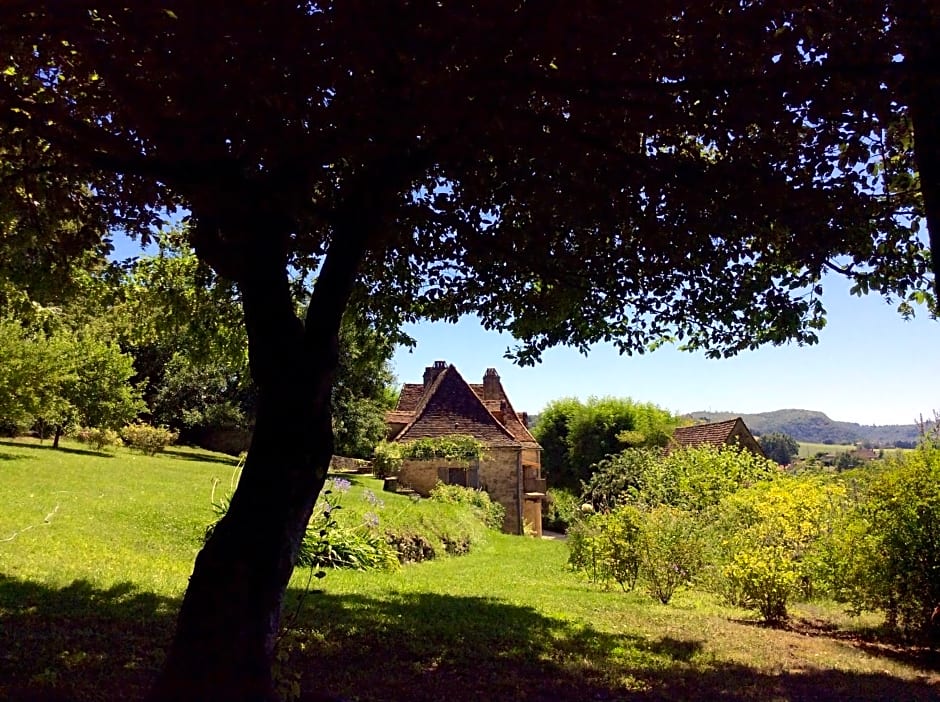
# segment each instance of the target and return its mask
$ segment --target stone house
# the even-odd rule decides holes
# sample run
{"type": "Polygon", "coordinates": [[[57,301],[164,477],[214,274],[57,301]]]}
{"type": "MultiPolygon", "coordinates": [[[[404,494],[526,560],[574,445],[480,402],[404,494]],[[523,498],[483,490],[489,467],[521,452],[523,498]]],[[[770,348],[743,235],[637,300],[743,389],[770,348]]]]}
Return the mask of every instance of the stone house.
{"type": "Polygon", "coordinates": [[[388,440],[399,442],[457,434],[469,435],[485,444],[485,455],[478,461],[415,460],[406,459],[399,470],[398,483],[426,496],[439,481],[483,489],[505,508],[504,532],[522,534],[526,528],[541,536],[541,506],[546,487],[540,468],[541,448],[526,426],[526,415],[515,412],[494,368],[487,368],[480,384],[468,384],[454,366],[437,361],[425,370],[422,384],[410,383],[403,386],[396,409],[386,414],[388,440]]]}
{"type": "Polygon", "coordinates": [[[688,447],[697,447],[707,445],[715,447],[730,445],[738,445],[761,457],[766,457],[760,445],[745,424],[741,417],[725,421],[677,428],[673,434],[671,446],[688,447]]]}

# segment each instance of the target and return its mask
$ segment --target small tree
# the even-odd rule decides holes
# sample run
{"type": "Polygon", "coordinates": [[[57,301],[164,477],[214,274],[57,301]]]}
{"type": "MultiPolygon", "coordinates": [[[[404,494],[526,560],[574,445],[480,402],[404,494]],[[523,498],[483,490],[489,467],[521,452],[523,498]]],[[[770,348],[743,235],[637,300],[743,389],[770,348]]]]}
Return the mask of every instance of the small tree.
{"type": "MultiPolygon", "coordinates": [[[[146,407],[142,399],[140,390],[130,382],[134,375],[133,359],[122,351],[114,341],[102,340],[89,330],[76,337],[70,350],[75,372],[61,387],[62,396],[73,410],[71,420],[85,427],[114,430],[124,425],[138,416],[146,407]]],[[[63,432],[65,423],[60,421],[56,426],[55,446],[63,432]]]]}
{"type": "Polygon", "coordinates": [[[890,624],[896,623],[911,631],[925,631],[930,627],[932,614],[940,604],[940,448],[927,443],[912,452],[887,458],[885,469],[872,483],[866,496],[844,528],[834,552],[833,564],[836,576],[837,596],[857,609],[884,610],[890,624]]]}
{"type": "Polygon", "coordinates": [[[811,593],[817,569],[817,552],[822,538],[841,513],[845,490],[842,485],[817,478],[799,478],[788,477],[770,482],[764,482],[728,495],[719,506],[715,531],[720,561],[718,578],[714,585],[731,603],[756,609],[766,622],[778,622],[787,618],[787,604],[797,595],[811,593]]]}
{"type": "Polygon", "coordinates": [[[789,465],[799,452],[799,445],[794,438],[787,434],[778,432],[773,432],[759,437],[759,443],[764,452],[767,457],[781,465],[789,465]]]}
{"type": "Polygon", "coordinates": [[[639,550],[640,558],[640,573],[648,592],[663,604],[668,604],[677,589],[691,582],[704,564],[705,542],[701,523],[694,513],[662,504],[645,513],[641,529],[639,550]]]}

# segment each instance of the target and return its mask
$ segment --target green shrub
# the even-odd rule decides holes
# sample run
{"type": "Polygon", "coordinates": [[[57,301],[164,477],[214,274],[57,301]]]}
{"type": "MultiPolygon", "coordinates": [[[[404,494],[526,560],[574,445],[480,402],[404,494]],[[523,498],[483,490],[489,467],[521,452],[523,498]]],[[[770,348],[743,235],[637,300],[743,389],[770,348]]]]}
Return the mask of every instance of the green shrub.
{"type": "Polygon", "coordinates": [[[661,452],[648,449],[630,448],[597,463],[589,481],[583,485],[583,501],[592,504],[597,511],[611,510],[622,504],[636,501],[637,491],[644,476],[650,473],[655,462],[662,459],[661,452]]]}
{"type": "Polygon", "coordinates": [[[643,517],[639,510],[631,506],[623,506],[612,512],[595,514],[587,519],[576,522],[568,532],[569,564],[572,568],[586,573],[592,581],[602,583],[607,587],[611,581],[618,583],[624,591],[632,590],[636,583],[640,564],[639,548],[643,517]]]}
{"type": "Polygon", "coordinates": [[[713,587],[731,603],[757,610],[766,622],[777,622],[786,618],[788,603],[796,596],[811,594],[819,568],[820,545],[842,512],[846,494],[844,486],[834,481],[818,478],[788,478],[760,484],[729,496],[720,505],[716,532],[722,535],[717,547],[720,566],[713,587]]]}
{"type": "MultiPolygon", "coordinates": [[[[364,491],[363,498],[370,508],[358,521],[341,518],[343,496],[348,493],[352,483],[343,478],[332,478],[327,481],[317,501],[296,558],[296,566],[313,568],[321,578],[325,568],[344,568],[360,570],[383,569],[392,569],[398,566],[399,559],[395,550],[380,527],[380,520],[377,513],[384,505],[371,491],[364,491]]],[[[205,537],[209,538],[220,520],[228,511],[232,495],[240,477],[240,465],[233,475],[229,492],[216,498],[213,490],[213,509],[219,518],[207,527],[205,537]]]]}
{"type": "Polygon", "coordinates": [[[472,436],[459,434],[453,434],[434,438],[424,438],[399,444],[402,458],[406,459],[425,460],[437,458],[447,460],[478,460],[483,458],[485,454],[485,444],[472,436]]]}
{"type": "Polygon", "coordinates": [[[683,448],[672,450],[666,455],[645,465],[639,479],[637,500],[652,507],[660,505],[668,505],[695,512],[700,512],[716,506],[724,497],[758,482],[774,479],[782,474],[777,464],[741,448],[729,446],[718,448],[704,446],[695,448],[683,448]]]}
{"type": "Polygon", "coordinates": [[[329,479],[321,493],[310,520],[295,563],[301,567],[307,567],[319,570],[326,568],[345,568],[359,570],[392,569],[398,566],[398,556],[385,539],[384,533],[380,532],[378,515],[373,512],[368,513],[362,521],[354,524],[343,524],[338,519],[342,498],[349,490],[351,483],[342,477],[329,479]]]}
{"type": "Polygon", "coordinates": [[[101,450],[107,447],[115,447],[123,445],[121,437],[115,430],[111,429],[90,428],[84,427],[75,431],[72,435],[73,438],[81,443],[90,445],[97,450],[101,450]]]}
{"type": "Polygon", "coordinates": [[[638,543],[639,570],[648,593],[664,604],[668,604],[677,589],[691,582],[703,565],[705,545],[700,522],[693,513],[666,505],[662,505],[644,513],[638,543]]]}
{"type": "Polygon", "coordinates": [[[505,508],[500,504],[492,500],[490,496],[484,491],[457,485],[448,485],[440,482],[430,491],[429,498],[435,502],[449,504],[468,505],[475,511],[483,523],[490,529],[501,530],[503,526],[505,517],[505,508]]]}
{"type": "Polygon", "coordinates": [[[125,426],[120,433],[122,438],[126,444],[149,455],[153,455],[164,450],[169,445],[173,444],[178,438],[177,434],[164,427],[156,427],[141,423],[136,423],[125,426]]]}
{"type": "Polygon", "coordinates": [[[373,474],[379,478],[384,478],[397,475],[402,465],[402,455],[401,444],[383,441],[375,446],[372,462],[373,474]]]}
{"type": "MultiPolygon", "coordinates": [[[[477,495],[462,496],[446,502],[390,496],[397,508],[386,507],[384,499],[373,490],[354,487],[350,481],[340,477],[333,477],[327,481],[315,507],[299,552],[298,565],[315,568],[319,577],[326,568],[385,569],[397,567],[399,563],[416,562],[446,555],[462,555],[486,540],[489,530],[482,520],[482,508],[477,505],[486,503],[477,495]]],[[[219,519],[227,512],[230,499],[237,485],[240,469],[236,469],[226,492],[218,497],[214,486],[212,500],[214,509],[219,519]]],[[[216,527],[213,523],[206,529],[206,539],[216,527]]]]}
{"type": "Polygon", "coordinates": [[[867,491],[840,531],[829,544],[837,598],[847,602],[858,612],[864,609],[885,612],[889,624],[896,624],[911,632],[927,632],[931,623],[931,615],[940,604],[940,447],[926,443],[916,450],[885,459],[882,470],[872,481],[867,491]]]}
{"type": "Polygon", "coordinates": [[[566,533],[571,525],[581,518],[581,500],[568,490],[562,489],[548,488],[546,499],[543,503],[542,524],[544,530],[566,533]]]}

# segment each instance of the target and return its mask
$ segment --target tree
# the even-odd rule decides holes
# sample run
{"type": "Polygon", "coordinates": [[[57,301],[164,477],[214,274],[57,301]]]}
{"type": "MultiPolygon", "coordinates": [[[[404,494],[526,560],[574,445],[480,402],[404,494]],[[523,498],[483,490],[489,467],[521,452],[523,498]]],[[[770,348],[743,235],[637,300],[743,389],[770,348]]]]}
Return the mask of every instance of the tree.
{"type": "Polygon", "coordinates": [[[64,422],[73,410],[62,390],[64,385],[77,381],[72,341],[67,334],[58,334],[48,337],[40,331],[26,328],[17,320],[0,318],[0,424],[8,430],[28,428],[41,419],[54,425],[64,422]]]}
{"type": "Polygon", "coordinates": [[[549,403],[541,412],[537,423],[533,428],[533,433],[542,448],[541,467],[552,487],[563,487],[580,492],[580,478],[573,470],[569,455],[569,424],[581,403],[575,398],[563,398],[549,403]]]}
{"type": "MultiPolygon", "coordinates": [[[[716,356],[787,340],[812,342],[825,314],[819,298],[822,271],[835,268],[856,279],[857,289],[928,302],[929,255],[912,227],[937,215],[936,82],[930,70],[938,12],[931,3],[808,3],[804,2],[594,3],[559,10],[532,3],[412,3],[378,8],[357,3],[165,3],[158,8],[111,1],[37,4],[11,0],[0,8],[1,207],[28,212],[32,183],[41,174],[52,212],[80,211],[145,237],[167,209],[186,208],[194,225],[188,236],[198,257],[239,288],[259,408],[252,443],[232,506],[198,556],[155,699],[273,699],[270,665],[283,595],[332,451],[331,387],[338,360],[338,332],[353,289],[362,284],[388,319],[453,318],[469,312],[519,338],[516,359],[533,363],[548,346],[613,340],[624,352],[640,352],[669,339],[716,356]],[[288,272],[318,271],[303,320],[295,312],[288,272]]],[[[935,252],[940,226],[929,227],[935,252]]]]}
{"type": "Polygon", "coordinates": [[[128,382],[134,373],[131,357],[122,353],[116,342],[101,340],[90,327],[75,332],[59,324],[49,333],[25,327],[15,319],[0,320],[0,380],[0,422],[14,426],[30,426],[39,423],[41,434],[47,426],[55,429],[55,448],[65,427],[72,424],[98,428],[116,428],[135,418],[143,408],[139,390],[128,382]]]}
{"type": "MultiPolygon", "coordinates": [[[[161,231],[157,238],[159,250],[156,255],[140,257],[131,267],[122,282],[117,324],[122,342],[134,356],[138,382],[144,383],[151,422],[174,429],[182,441],[216,447],[211,436],[234,430],[240,436],[248,434],[253,423],[255,396],[248,367],[247,339],[243,325],[239,291],[231,281],[220,278],[208,265],[198,259],[186,240],[186,228],[161,231]]],[[[240,440],[229,448],[238,452],[240,440]]]]}
{"type": "MultiPolygon", "coordinates": [[[[149,385],[148,402],[153,420],[178,431],[182,440],[200,443],[208,432],[218,429],[250,429],[254,421],[255,395],[247,365],[247,340],[241,320],[240,295],[238,287],[214,274],[212,270],[197,258],[185,239],[186,227],[159,234],[160,253],[137,260],[123,282],[123,307],[119,315],[122,338],[137,355],[139,374],[149,385]]],[[[386,390],[394,380],[388,365],[396,344],[405,340],[397,330],[376,331],[365,313],[355,314],[351,310],[344,317],[339,336],[339,359],[332,394],[332,415],[337,454],[366,458],[385,433],[384,413],[389,407],[386,390]]],[[[308,295],[298,284],[292,294],[301,301],[308,295]]]]}
{"type": "Polygon", "coordinates": [[[551,402],[540,416],[533,433],[543,447],[542,465],[552,486],[565,488],[579,492],[582,484],[590,479],[597,466],[604,458],[618,453],[627,447],[664,447],[680,420],[664,410],[650,403],[637,403],[628,398],[592,398],[585,402],[569,398],[551,402]]]}
{"type": "Polygon", "coordinates": [[[773,432],[759,437],[759,443],[766,456],[781,465],[789,465],[799,452],[799,446],[795,439],[786,434],[778,432],[773,432]]]}
{"type": "Polygon", "coordinates": [[[351,312],[347,312],[339,332],[339,359],[332,394],[332,412],[336,454],[360,458],[370,458],[376,445],[386,436],[385,412],[393,408],[388,390],[394,383],[394,376],[390,368],[390,361],[398,335],[390,336],[377,332],[369,327],[367,320],[354,318],[351,312]]]}
{"type": "Polygon", "coordinates": [[[54,445],[58,447],[58,441],[67,422],[71,421],[86,427],[116,429],[121,427],[137,417],[145,408],[139,388],[130,382],[134,374],[133,359],[122,351],[116,342],[102,339],[96,336],[93,329],[86,328],[74,336],[67,362],[73,363],[74,373],[61,387],[61,395],[71,408],[66,420],[56,422],[54,445]]]}

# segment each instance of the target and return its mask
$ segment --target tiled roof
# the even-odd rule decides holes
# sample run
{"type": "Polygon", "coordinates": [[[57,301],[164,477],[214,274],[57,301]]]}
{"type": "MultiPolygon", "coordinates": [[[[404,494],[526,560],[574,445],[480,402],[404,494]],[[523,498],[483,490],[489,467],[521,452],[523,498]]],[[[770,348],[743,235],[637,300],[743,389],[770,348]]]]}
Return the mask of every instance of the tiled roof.
{"type": "Polygon", "coordinates": [[[385,419],[386,423],[391,424],[407,424],[411,422],[414,416],[414,412],[409,412],[395,410],[386,412],[385,419]]]}
{"type": "MultiPolygon", "coordinates": [[[[520,443],[487,409],[477,395],[460,375],[458,371],[451,365],[439,373],[430,386],[422,395],[413,412],[414,420],[393,438],[399,442],[421,438],[433,438],[451,434],[468,434],[492,446],[509,446],[518,447],[520,443]]],[[[414,391],[409,391],[407,398],[404,388],[399,401],[399,413],[403,410],[401,398],[405,398],[406,403],[410,402],[414,391]]]]}
{"type": "MultiPolygon", "coordinates": [[[[537,441],[524,424],[512,406],[504,389],[501,382],[498,383],[499,396],[498,400],[491,400],[483,402],[491,412],[500,411],[505,402],[505,407],[501,419],[502,423],[516,439],[526,446],[538,446],[537,441]]],[[[469,384],[480,399],[484,398],[484,384],[469,384]]]]}
{"type": "Polygon", "coordinates": [[[677,428],[673,435],[673,441],[682,446],[694,447],[703,445],[722,446],[726,444],[738,422],[743,421],[739,418],[708,424],[702,424],[686,427],[677,428]]]}
{"type": "Polygon", "coordinates": [[[417,407],[424,393],[424,385],[420,383],[406,383],[403,387],[399,396],[398,403],[396,409],[400,411],[413,412],[417,407]]]}

